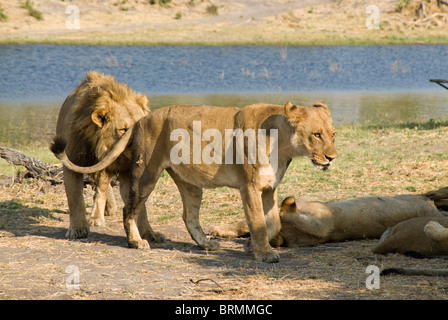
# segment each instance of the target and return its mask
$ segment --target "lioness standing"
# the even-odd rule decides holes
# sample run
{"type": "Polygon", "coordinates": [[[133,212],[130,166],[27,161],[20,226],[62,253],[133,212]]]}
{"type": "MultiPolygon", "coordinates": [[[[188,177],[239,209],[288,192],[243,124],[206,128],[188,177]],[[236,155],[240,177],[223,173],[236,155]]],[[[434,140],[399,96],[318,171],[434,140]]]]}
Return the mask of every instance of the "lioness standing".
{"type": "Polygon", "coordinates": [[[211,250],[219,248],[217,240],[208,240],[199,223],[199,213],[203,188],[214,188],[224,186],[239,189],[251,236],[252,248],[257,260],[265,262],[277,262],[280,258],[268,243],[281,229],[277,203],[277,187],[293,157],[308,155],[317,166],[327,168],[336,156],[334,144],[335,132],[332,126],[331,114],[326,104],[317,102],[312,107],[298,107],[288,102],[285,106],[261,104],[252,104],[241,109],[205,106],[175,106],[159,109],[135,124],[132,145],[131,189],[128,203],[124,212],[124,224],[130,247],[144,248],[148,246],[147,242],[140,237],[136,223],[137,213],[141,210],[156,184],[163,170],[166,169],[177,185],[183,200],[183,218],[190,234],[200,247],[211,250]],[[250,160],[251,154],[248,138],[240,150],[244,155],[244,161],[237,161],[238,149],[226,140],[217,146],[209,147],[219,136],[229,138],[228,130],[234,131],[239,129],[243,132],[250,130],[264,134],[263,138],[270,147],[261,152],[271,159],[269,163],[250,160]],[[179,158],[180,149],[190,153],[179,158]],[[232,150],[233,158],[227,157],[232,150]],[[277,137],[273,138],[273,132],[278,133],[277,137]],[[210,143],[206,142],[211,140],[212,135],[214,140],[210,143]],[[278,153],[272,155],[272,149],[278,153]],[[198,142],[198,135],[203,138],[198,142]],[[179,142],[181,135],[183,140],[179,142]]]}
{"type": "Polygon", "coordinates": [[[326,170],[337,156],[334,144],[335,134],[329,109],[325,103],[317,102],[308,107],[296,106],[288,102],[284,105],[253,104],[240,109],[234,108],[203,106],[174,106],[158,109],[136,123],[109,152],[105,158],[93,167],[81,167],[71,164],[63,152],[55,153],[58,158],[73,170],[84,173],[101,170],[115,160],[128,145],[132,150],[132,164],[129,197],[124,210],[124,224],[130,248],[149,248],[148,242],[142,239],[137,226],[138,215],[155,186],[163,170],[167,171],[176,183],[183,201],[183,219],[190,234],[200,247],[212,250],[219,248],[219,243],[215,240],[208,240],[199,223],[199,211],[202,198],[202,189],[226,186],[239,189],[251,236],[251,246],[257,260],[265,262],[279,262],[279,255],[270,247],[269,240],[277,235],[281,228],[277,202],[277,187],[293,157],[308,156],[316,166],[326,170]],[[242,145],[231,143],[235,135],[242,145]],[[223,142],[219,139],[223,137],[231,139],[223,142]]]}

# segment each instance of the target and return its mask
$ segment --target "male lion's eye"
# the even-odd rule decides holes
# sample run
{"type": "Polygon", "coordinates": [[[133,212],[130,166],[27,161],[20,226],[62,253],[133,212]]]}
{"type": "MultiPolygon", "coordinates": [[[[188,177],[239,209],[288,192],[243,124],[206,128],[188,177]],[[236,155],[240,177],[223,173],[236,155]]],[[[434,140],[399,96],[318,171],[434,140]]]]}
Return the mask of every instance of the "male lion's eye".
{"type": "Polygon", "coordinates": [[[314,136],[319,139],[321,138],[321,134],[319,133],[313,133],[314,136]]]}

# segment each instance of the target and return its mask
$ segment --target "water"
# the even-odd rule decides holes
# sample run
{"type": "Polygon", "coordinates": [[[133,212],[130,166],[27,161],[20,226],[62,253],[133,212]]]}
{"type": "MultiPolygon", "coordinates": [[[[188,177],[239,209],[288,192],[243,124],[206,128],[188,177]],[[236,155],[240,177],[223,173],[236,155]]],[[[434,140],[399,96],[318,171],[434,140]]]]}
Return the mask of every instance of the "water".
{"type": "Polygon", "coordinates": [[[448,45],[354,46],[320,46],[298,47],[262,46],[91,46],[66,45],[9,45],[0,47],[0,142],[14,143],[26,143],[27,139],[46,142],[53,134],[58,110],[66,96],[74,89],[89,70],[95,70],[114,75],[117,80],[128,83],[134,90],[144,93],[149,97],[151,108],[175,104],[208,104],[240,107],[255,102],[285,103],[288,99],[297,104],[309,104],[316,100],[322,100],[329,103],[336,123],[367,122],[379,122],[387,120],[415,121],[446,117],[448,113],[448,91],[428,81],[433,78],[448,79],[448,45]],[[24,135],[22,131],[30,125],[37,133],[24,135]],[[24,126],[18,132],[16,123],[24,126]]]}

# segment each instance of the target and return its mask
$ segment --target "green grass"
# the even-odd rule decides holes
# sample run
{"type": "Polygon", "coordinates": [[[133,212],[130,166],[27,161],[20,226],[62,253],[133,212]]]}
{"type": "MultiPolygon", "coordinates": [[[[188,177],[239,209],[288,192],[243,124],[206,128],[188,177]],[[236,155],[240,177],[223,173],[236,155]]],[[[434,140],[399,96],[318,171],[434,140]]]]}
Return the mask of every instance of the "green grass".
{"type": "MultiPolygon", "coordinates": [[[[344,125],[336,126],[337,135],[336,144],[338,157],[329,171],[318,171],[306,157],[294,158],[279,188],[279,198],[283,198],[289,195],[303,196],[312,194],[323,200],[339,200],[361,194],[367,195],[380,194],[418,193],[448,185],[448,142],[447,138],[448,120],[431,120],[427,121],[407,123],[395,122],[373,125],[344,125]]],[[[59,163],[45,145],[20,149],[20,151],[36,158],[52,163],[59,163]]],[[[236,212],[232,206],[219,200],[219,204],[209,204],[209,209],[217,215],[232,216],[236,212]]],[[[0,174],[10,176],[19,170],[23,170],[8,164],[0,158],[0,174]]],[[[233,193],[234,189],[224,188],[209,190],[212,200],[223,194],[233,193]]],[[[163,186],[170,184],[171,179],[168,174],[163,174],[160,179],[163,186]]],[[[159,219],[168,221],[176,217],[169,215],[159,219]]],[[[174,192],[170,189],[169,193],[174,192]]]]}
{"type": "Polygon", "coordinates": [[[29,15],[35,18],[40,21],[42,21],[44,20],[42,12],[41,12],[33,7],[33,2],[32,4],[31,0],[26,0],[25,5],[24,3],[24,8],[28,10],[29,15]]]}
{"type": "Polygon", "coordinates": [[[8,17],[4,11],[4,8],[0,6],[0,22],[4,22],[8,21],[8,17]]]}
{"type": "MultiPolygon", "coordinates": [[[[49,150],[48,146],[39,145],[33,146],[32,145],[28,146],[9,146],[2,143],[1,147],[11,148],[15,149],[27,155],[46,162],[54,164],[60,163],[58,159],[54,157],[54,156],[49,150]]],[[[21,166],[15,166],[8,163],[2,158],[0,158],[0,175],[13,176],[18,176],[25,172],[25,168],[21,166]]]]}
{"type": "Polygon", "coordinates": [[[387,32],[374,36],[368,36],[364,35],[348,37],[337,33],[308,34],[292,29],[270,29],[266,27],[253,27],[229,26],[224,29],[211,25],[198,27],[171,28],[167,27],[162,30],[149,29],[134,31],[131,36],[127,33],[84,32],[80,34],[42,35],[9,37],[0,35],[0,44],[35,44],[112,45],[212,45],[220,46],[233,45],[274,45],[289,46],[322,45],[328,46],[337,45],[377,45],[400,44],[444,44],[448,43],[448,34],[413,33],[404,35],[398,32],[387,32]]]}

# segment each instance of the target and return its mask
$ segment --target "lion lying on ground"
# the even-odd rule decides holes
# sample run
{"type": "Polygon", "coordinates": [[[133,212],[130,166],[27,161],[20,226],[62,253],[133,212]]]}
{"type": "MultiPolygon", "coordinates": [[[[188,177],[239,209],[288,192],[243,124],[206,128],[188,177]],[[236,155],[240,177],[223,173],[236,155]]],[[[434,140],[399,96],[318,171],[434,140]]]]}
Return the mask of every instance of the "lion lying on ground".
{"type": "MultiPolygon", "coordinates": [[[[375,196],[354,198],[339,202],[295,201],[294,197],[288,197],[282,203],[280,213],[281,229],[278,235],[270,243],[275,246],[308,246],[326,242],[350,240],[369,238],[379,238],[386,229],[400,222],[411,218],[424,216],[437,217],[441,216],[431,200],[421,195],[399,195],[392,197],[381,197],[375,196]]],[[[244,236],[247,232],[247,224],[243,221],[236,224],[220,227],[216,227],[211,230],[212,235],[224,237],[233,237],[244,236]]]]}
{"type": "Polygon", "coordinates": [[[426,193],[425,196],[429,198],[434,201],[435,205],[440,209],[447,209],[448,207],[448,187],[444,187],[437,190],[431,191],[426,193]]]}
{"type": "Polygon", "coordinates": [[[372,250],[375,254],[397,253],[413,255],[448,255],[448,217],[421,217],[404,221],[385,231],[377,245],[372,250]]]}
{"type": "MultiPolygon", "coordinates": [[[[124,211],[124,224],[130,247],[141,248],[149,247],[147,242],[141,238],[136,225],[136,218],[155,186],[162,171],[166,169],[175,182],[179,189],[184,204],[183,218],[190,234],[200,247],[207,249],[217,249],[219,245],[217,241],[207,239],[199,223],[199,212],[202,196],[202,189],[226,186],[240,189],[243,205],[251,236],[251,247],[257,260],[268,262],[277,262],[279,257],[269,244],[269,240],[278,234],[280,227],[277,202],[277,187],[293,157],[308,156],[315,165],[326,170],[336,155],[334,144],[335,133],[330,112],[326,104],[318,102],[309,107],[296,106],[288,102],[285,106],[262,104],[249,105],[241,109],[206,106],[175,106],[158,109],[134,125],[132,141],[132,169],[129,201],[124,211]],[[225,144],[221,139],[225,136],[225,144]],[[233,144],[235,135],[237,142],[233,144]]],[[[113,157],[121,153],[123,146],[112,149],[109,154],[113,157]]],[[[109,165],[109,161],[101,161],[96,169],[109,165]]],[[[79,172],[90,172],[87,167],[79,172]]],[[[58,158],[68,161],[59,154],[58,158]]]]}
{"type": "MultiPolygon", "coordinates": [[[[76,89],[67,97],[60,109],[54,142],[51,147],[52,151],[58,153],[58,145],[64,145],[66,155],[77,165],[88,166],[96,163],[103,158],[109,148],[116,143],[136,121],[148,114],[146,95],[134,93],[126,84],[116,82],[112,76],[90,71],[76,89]]],[[[124,155],[101,170],[92,171],[96,177],[96,192],[90,221],[92,225],[104,225],[104,212],[106,204],[109,212],[116,211],[115,201],[110,183],[111,178],[118,173],[121,189],[126,188],[126,192],[121,192],[124,199],[128,198],[127,183],[130,154],[124,155]]],[[[70,169],[70,164],[66,163],[64,167],[64,180],[70,215],[70,226],[66,235],[69,238],[83,238],[88,236],[89,230],[89,224],[87,220],[83,194],[83,175],[70,169]]],[[[145,226],[146,213],[141,223],[142,232],[149,238],[147,234],[151,232],[149,225],[145,226]]]]}

